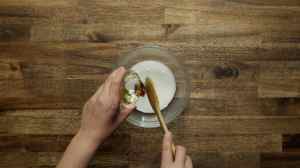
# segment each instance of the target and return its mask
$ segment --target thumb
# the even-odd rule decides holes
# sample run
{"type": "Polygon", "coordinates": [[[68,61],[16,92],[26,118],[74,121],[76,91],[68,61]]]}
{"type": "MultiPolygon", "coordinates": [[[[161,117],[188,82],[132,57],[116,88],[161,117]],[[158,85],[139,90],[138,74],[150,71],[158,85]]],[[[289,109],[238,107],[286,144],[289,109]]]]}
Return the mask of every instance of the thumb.
{"type": "Polygon", "coordinates": [[[173,161],[172,150],[171,146],[173,142],[172,138],[172,134],[169,132],[167,132],[164,136],[163,140],[162,149],[162,167],[169,167],[169,166],[173,161]]]}
{"type": "Polygon", "coordinates": [[[129,115],[134,110],[136,106],[133,104],[121,104],[120,111],[117,121],[119,123],[120,123],[126,119],[129,115]]]}

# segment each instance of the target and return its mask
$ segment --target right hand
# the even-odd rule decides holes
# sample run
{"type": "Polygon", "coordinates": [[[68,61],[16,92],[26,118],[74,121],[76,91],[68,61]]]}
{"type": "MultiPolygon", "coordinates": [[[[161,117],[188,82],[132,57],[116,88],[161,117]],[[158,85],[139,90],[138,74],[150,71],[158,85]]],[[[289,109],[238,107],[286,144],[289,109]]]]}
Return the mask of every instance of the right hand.
{"type": "Polygon", "coordinates": [[[191,158],[187,155],[186,154],[186,149],[182,146],[176,146],[176,152],[175,159],[173,159],[172,150],[171,146],[173,142],[171,133],[169,132],[167,132],[164,136],[162,148],[162,149],[161,168],[193,168],[193,166],[191,158]]]}

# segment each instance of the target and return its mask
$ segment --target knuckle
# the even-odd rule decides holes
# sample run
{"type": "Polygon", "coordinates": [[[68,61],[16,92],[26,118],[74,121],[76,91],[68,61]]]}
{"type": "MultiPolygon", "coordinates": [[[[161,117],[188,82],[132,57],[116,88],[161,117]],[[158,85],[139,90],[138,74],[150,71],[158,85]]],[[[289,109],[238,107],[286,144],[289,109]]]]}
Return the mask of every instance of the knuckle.
{"type": "Polygon", "coordinates": [[[170,150],[170,144],[168,143],[163,143],[162,148],[165,152],[166,151],[170,150]]]}
{"type": "Polygon", "coordinates": [[[105,105],[105,103],[102,96],[98,96],[100,97],[96,97],[98,98],[94,100],[93,104],[96,105],[98,106],[96,107],[104,107],[105,105]]]}
{"type": "Polygon", "coordinates": [[[110,108],[111,110],[115,110],[116,109],[115,105],[111,104],[110,103],[110,108]]]}
{"type": "Polygon", "coordinates": [[[95,98],[95,103],[103,103],[103,101],[104,101],[102,96],[97,96],[96,100],[95,98]]]}
{"type": "Polygon", "coordinates": [[[93,96],[94,97],[91,97],[87,103],[88,105],[95,104],[97,102],[97,98],[93,96]]]}
{"type": "Polygon", "coordinates": [[[113,100],[110,105],[110,107],[113,111],[114,110],[118,109],[119,105],[119,102],[115,100],[113,100]]]}
{"type": "Polygon", "coordinates": [[[113,85],[116,86],[119,84],[118,80],[115,78],[112,82],[113,85]]]}

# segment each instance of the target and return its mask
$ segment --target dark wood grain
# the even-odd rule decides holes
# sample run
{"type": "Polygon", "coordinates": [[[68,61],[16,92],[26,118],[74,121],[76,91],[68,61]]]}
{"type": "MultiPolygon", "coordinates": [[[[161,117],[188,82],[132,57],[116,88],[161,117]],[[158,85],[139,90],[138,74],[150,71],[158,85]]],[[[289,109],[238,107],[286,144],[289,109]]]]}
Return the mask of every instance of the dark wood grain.
{"type": "Polygon", "coordinates": [[[261,156],[261,167],[264,168],[288,168],[297,167],[299,164],[299,153],[295,152],[285,152],[281,153],[262,153],[261,156]]]}
{"type": "Polygon", "coordinates": [[[298,134],[291,135],[289,134],[285,134],[284,136],[283,134],[282,145],[283,143],[282,147],[284,152],[299,152],[300,150],[299,142],[300,140],[300,135],[298,134]]]}
{"type": "MultiPolygon", "coordinates": [[[[281,134],[285,133],[288,134],[294,134],[298,133],[300,129],[299,124],[300,116],[195,116],[181,116],[177,121],[170,124],[170,129],[176,132],[181,132],[188,129],[190,134],[229,134],[281,134]]],[[[80,116],[78,110],[65,111],[57,110],[52,110],[47,113],[45,110],[45,114],[38,114],[40,111],[33,112],[26,115],[19,115],[13,116],[4,114],[0,118],[1,123],[0,132],[2,133],[17,134],[74,134],[77,130],[79,126],[80,116]],[[46,117],[48,116],[54,116],[52,117],[46,117]]],[[[120,129],[121,132],[125,132],[129,130],[139,132],[145,131],[144,129],[140,129],[126,123],[120,129]]],[[[147,129],[149,132],[154,131],[154,132],[160,129],[147,129]]]]}

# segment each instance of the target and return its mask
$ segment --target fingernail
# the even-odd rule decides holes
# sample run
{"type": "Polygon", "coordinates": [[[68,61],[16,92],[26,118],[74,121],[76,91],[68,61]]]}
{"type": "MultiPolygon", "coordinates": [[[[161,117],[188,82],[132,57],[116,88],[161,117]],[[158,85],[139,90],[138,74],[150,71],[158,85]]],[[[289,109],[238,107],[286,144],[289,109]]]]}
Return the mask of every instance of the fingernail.
{"type": "Polygon", "coordinates": [[[134,109],[136,106],[133,104],[128,104],[122,103],[122,106],[127,109],[134,109]]]}
{"type": "Polygon", "coordinates": [[[116,69],[115,72],[117,73],[121,70],[120,67],[116,69]]]}
{"type": "Polygon", "coordinates": [[[117,73],[118,74],[120,70],[120,67],[116,69],[112,72],[112,77],[115,77],[117,73]]]}
{"type": "Polygon", "coordinates": [[[125,71],[126,69],[122,66],[118,68],[118,72],[125,71]]]}
{"type": "Polygon", "coordinates": [[[136,108],[136,105],[134,104],[128,104],[127,108],[132,109],[136,108]]]}
{"type": "Polygon", "coordinates": [[[120,68],[115,69],[113,73],[113,76],[115,76],[120,73],[120,72],[124,70],[124,68],[122,67],[118,67],[120,68]]]}

